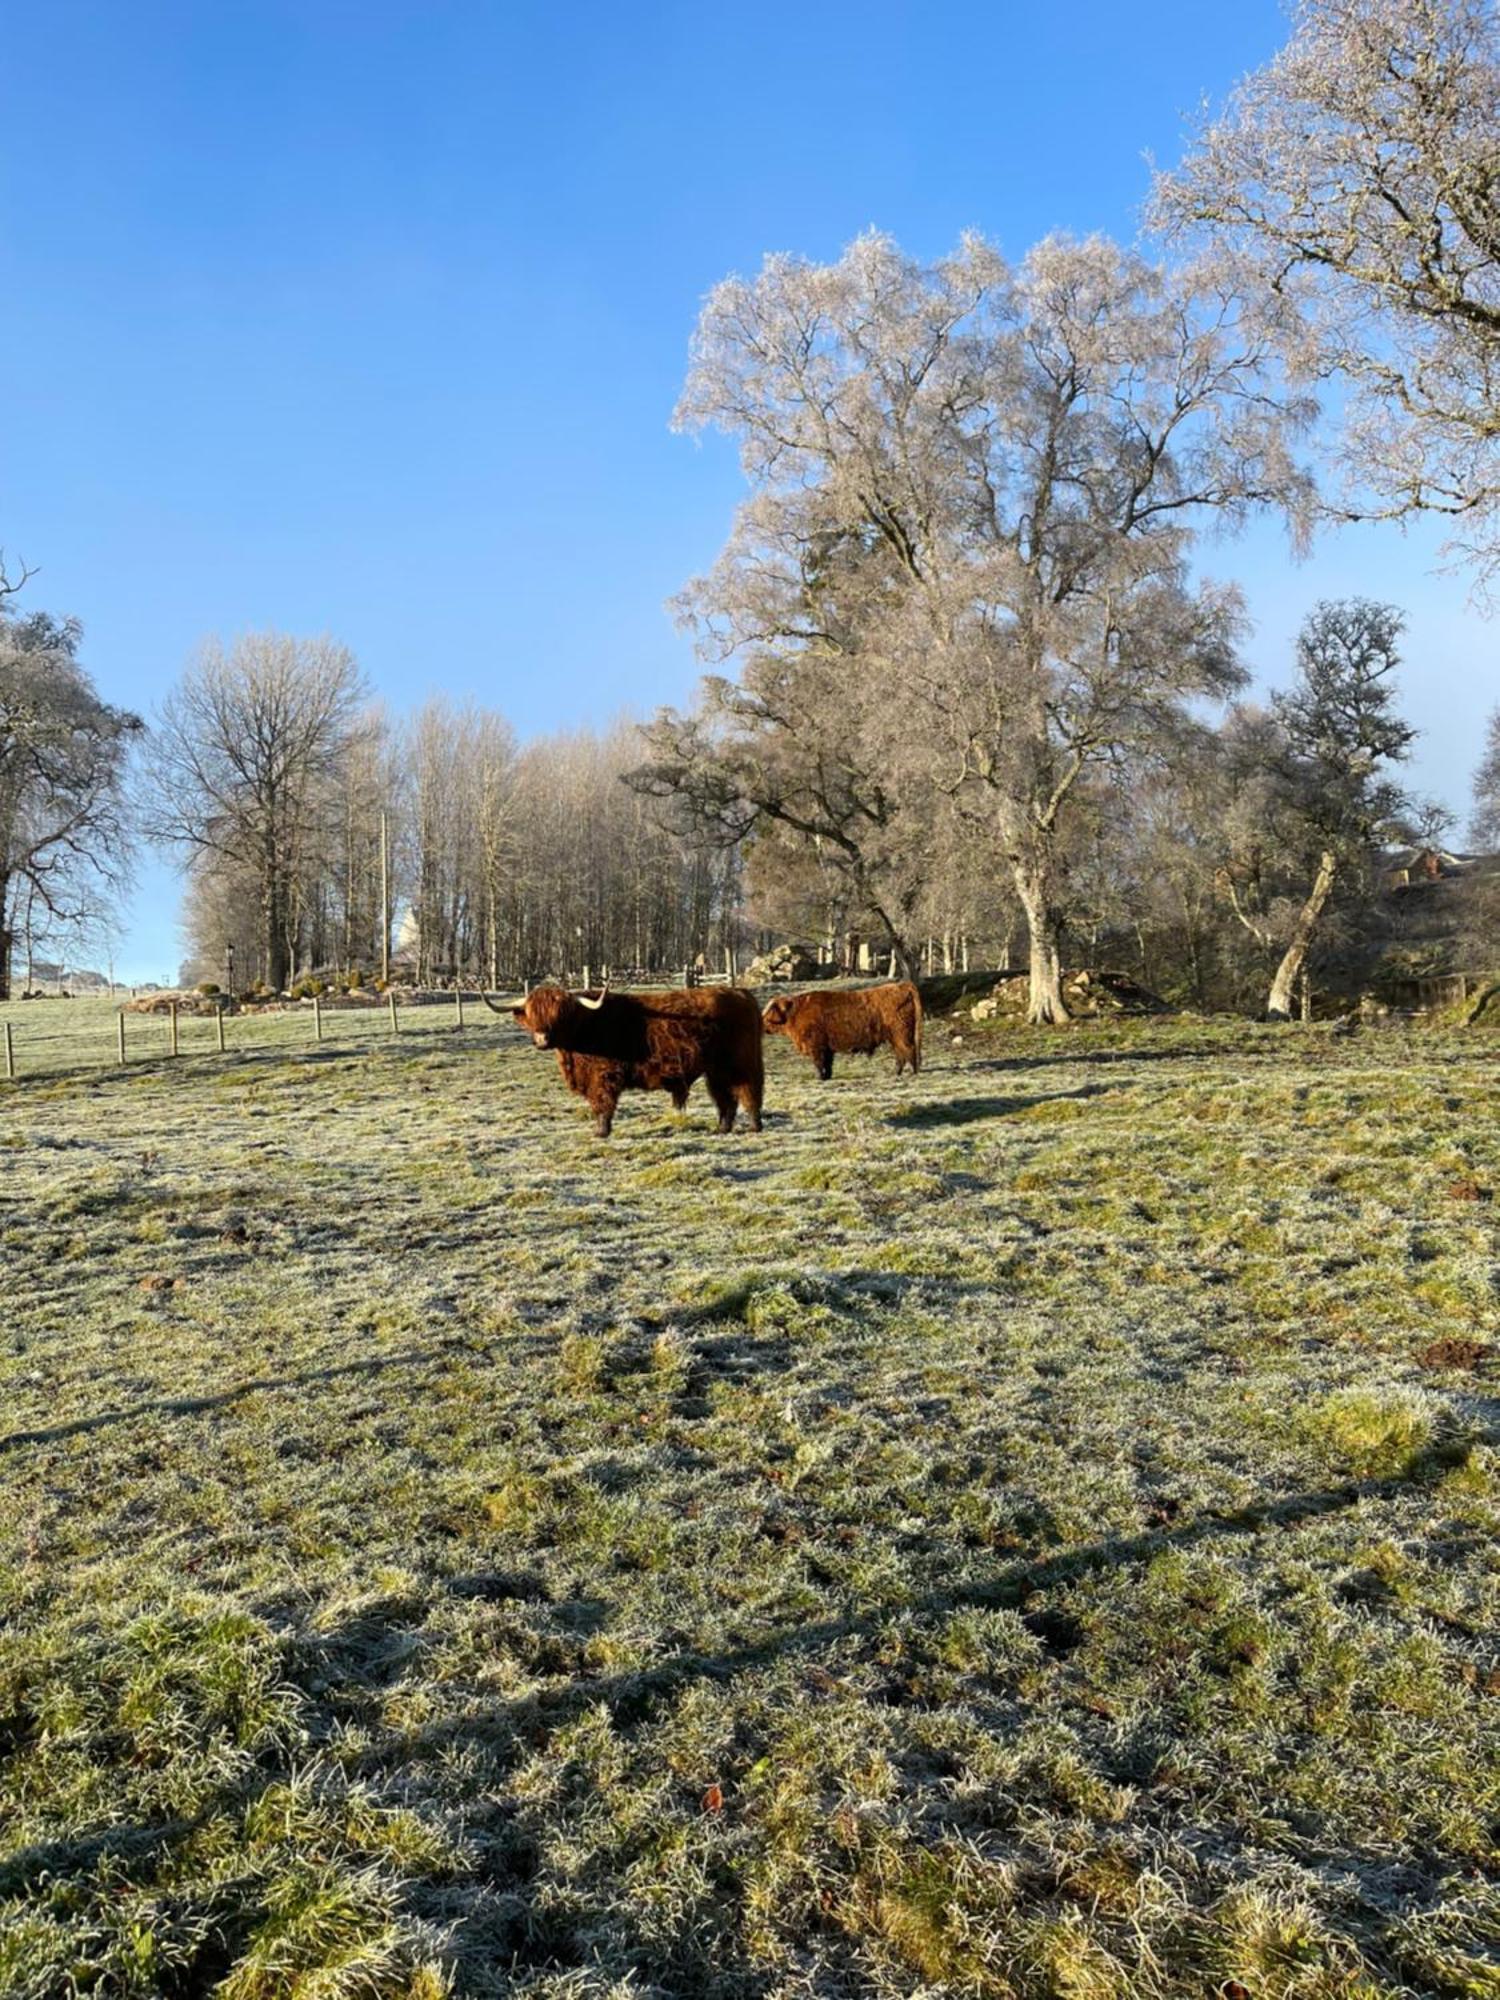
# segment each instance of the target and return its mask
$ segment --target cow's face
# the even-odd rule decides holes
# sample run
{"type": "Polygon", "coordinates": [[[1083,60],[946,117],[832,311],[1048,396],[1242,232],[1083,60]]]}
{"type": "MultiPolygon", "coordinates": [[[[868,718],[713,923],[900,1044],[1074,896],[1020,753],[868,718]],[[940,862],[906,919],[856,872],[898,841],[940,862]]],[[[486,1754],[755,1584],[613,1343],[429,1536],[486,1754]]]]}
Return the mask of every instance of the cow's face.
{"type": "Polygon", "coordinates": [[[774,1034],[787,1032],[791,1017],[793,1005],[793,996],[781,995],[773,999],[764,1010],[763,1025],[766,1031],[774,1034]]]}
{"type": "Polygon", "coordinates": [[[553,1048],[557,1026],[568,1000],[566,992],[560,987],[542,986],[533,991],[525,1002],[512,1008],[513,1017],[531,1036],[535,1045],[541,1049],[553,1048]]]}

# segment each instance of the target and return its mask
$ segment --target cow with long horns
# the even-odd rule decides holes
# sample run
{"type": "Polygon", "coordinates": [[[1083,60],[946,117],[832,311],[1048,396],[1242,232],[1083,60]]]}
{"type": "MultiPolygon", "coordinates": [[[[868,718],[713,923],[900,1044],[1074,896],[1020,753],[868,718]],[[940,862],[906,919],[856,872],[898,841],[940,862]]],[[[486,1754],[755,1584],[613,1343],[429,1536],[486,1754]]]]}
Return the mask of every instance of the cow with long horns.
{"type": "Polygon", "coordinates": [[[684,1108],[693,1083],[702,1076],[718,1112],[718,1132],[729,1133],[742,1107],[753,1131],[760,1131],[764,1081],[762,1016],[752,994],[735,988],[690,989],[646,994],[572,993],[557,985],[544,985],[507,1010],[482,995],[492,1012],[509,1014],[530,1033],[536,1047],[555,1051],[562,1076],[570,1089],[587,1100],[594,1114],[598,1137],[608,1137],[621,1092],[631,1089],[667,1091],[678,1111],[684,1108]]]}

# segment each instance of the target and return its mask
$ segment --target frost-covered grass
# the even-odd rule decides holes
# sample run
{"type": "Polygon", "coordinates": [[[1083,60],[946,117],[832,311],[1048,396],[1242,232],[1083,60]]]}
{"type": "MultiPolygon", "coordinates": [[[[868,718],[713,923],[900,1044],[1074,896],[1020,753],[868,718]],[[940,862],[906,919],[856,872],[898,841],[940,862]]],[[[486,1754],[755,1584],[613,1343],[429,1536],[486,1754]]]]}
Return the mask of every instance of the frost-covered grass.
{"type": "Polygon", "coordinates": [[[542,1057],[490,1020],[466,1033],[263,1048],[0,1087],[0,1993],[270,1996],[631,1995],[1483,1996],[1500,1990],[1500,1465],[1496,1426],[1500,1085],[1492,1042],[1201,1025],[929,1039],[921,1078],[848,1062],[830,1086],[773,1042],[766,1132],[715,1139],[701,1091],[682,1121],[659,1099],[630,1098],[606,1143],[542,1057]]]}
{"type": "MultiPolygon", "coordinates": [[[[0,1031],[9,1022],[17,1076],[22,1082],[92,1069],[118,1069],[119,998],[93,997],[0,1003],[0,1031]]],[[[225,1021],[226,1053],[231,1056],[277,1050],[290,1053],[307,1050],[314,1042],[314,1021],[310,1003],[277,1011],[230,1014],[225,1021]]],[[[328,1002],[323,1011],[324,1046],[367,1048],[391,1038],[392,1028],[384,1000],[353,1005],[328,1002]]],[[[171,1054],[169,1017],[125,1012],[127,1066],[157,1063],[171,1054]]],[[[397,1034],[450,1033],[456,1023],[452,999],[436,998],[419,1004],[399,1003],[397,1034]]],[[[183,1013],[178,1019],[178,1059],[218,1061],[217,1024],[212,1015],[183,1013]]],[[[471,999],[465,1009],[466,1027],[488,1021],[478,1002],[471,999]]]]}

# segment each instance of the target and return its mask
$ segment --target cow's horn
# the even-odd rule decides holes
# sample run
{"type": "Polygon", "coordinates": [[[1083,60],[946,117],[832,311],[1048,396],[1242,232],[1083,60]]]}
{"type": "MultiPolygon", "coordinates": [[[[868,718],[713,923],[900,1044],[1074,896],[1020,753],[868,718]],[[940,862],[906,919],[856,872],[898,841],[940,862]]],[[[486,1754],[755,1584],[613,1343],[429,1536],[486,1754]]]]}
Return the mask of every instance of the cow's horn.
{"type": "Polygon", "coordinates": [[[581,993],[577,996],[580,1005],[591,1010],[597,1010],[602,1006],[610,988],[607,980],[598,997],[592,999],[581,993]]]}
{"type": "Polygon", "coordinates": [[[487,993],[480,989],[479,996],[487,1008],[495,1014],[504,1016],[511,1014],[513,1003],[499,1005],[492,1001],[487,993]]]}

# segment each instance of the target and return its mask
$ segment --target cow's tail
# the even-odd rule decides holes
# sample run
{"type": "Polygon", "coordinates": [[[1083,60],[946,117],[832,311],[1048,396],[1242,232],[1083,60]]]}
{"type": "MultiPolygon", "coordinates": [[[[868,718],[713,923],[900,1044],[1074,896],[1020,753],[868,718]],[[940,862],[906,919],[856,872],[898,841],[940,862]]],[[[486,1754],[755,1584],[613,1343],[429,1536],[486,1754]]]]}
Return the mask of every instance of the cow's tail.
{"type": "Polygon", "coordinates": [[[915,981],[911,983],[915,1021],[913,1044],[914,1049],[913,1074],[920,1073],[922,1054],[924,1011],[919,987],[915,981]]]}

